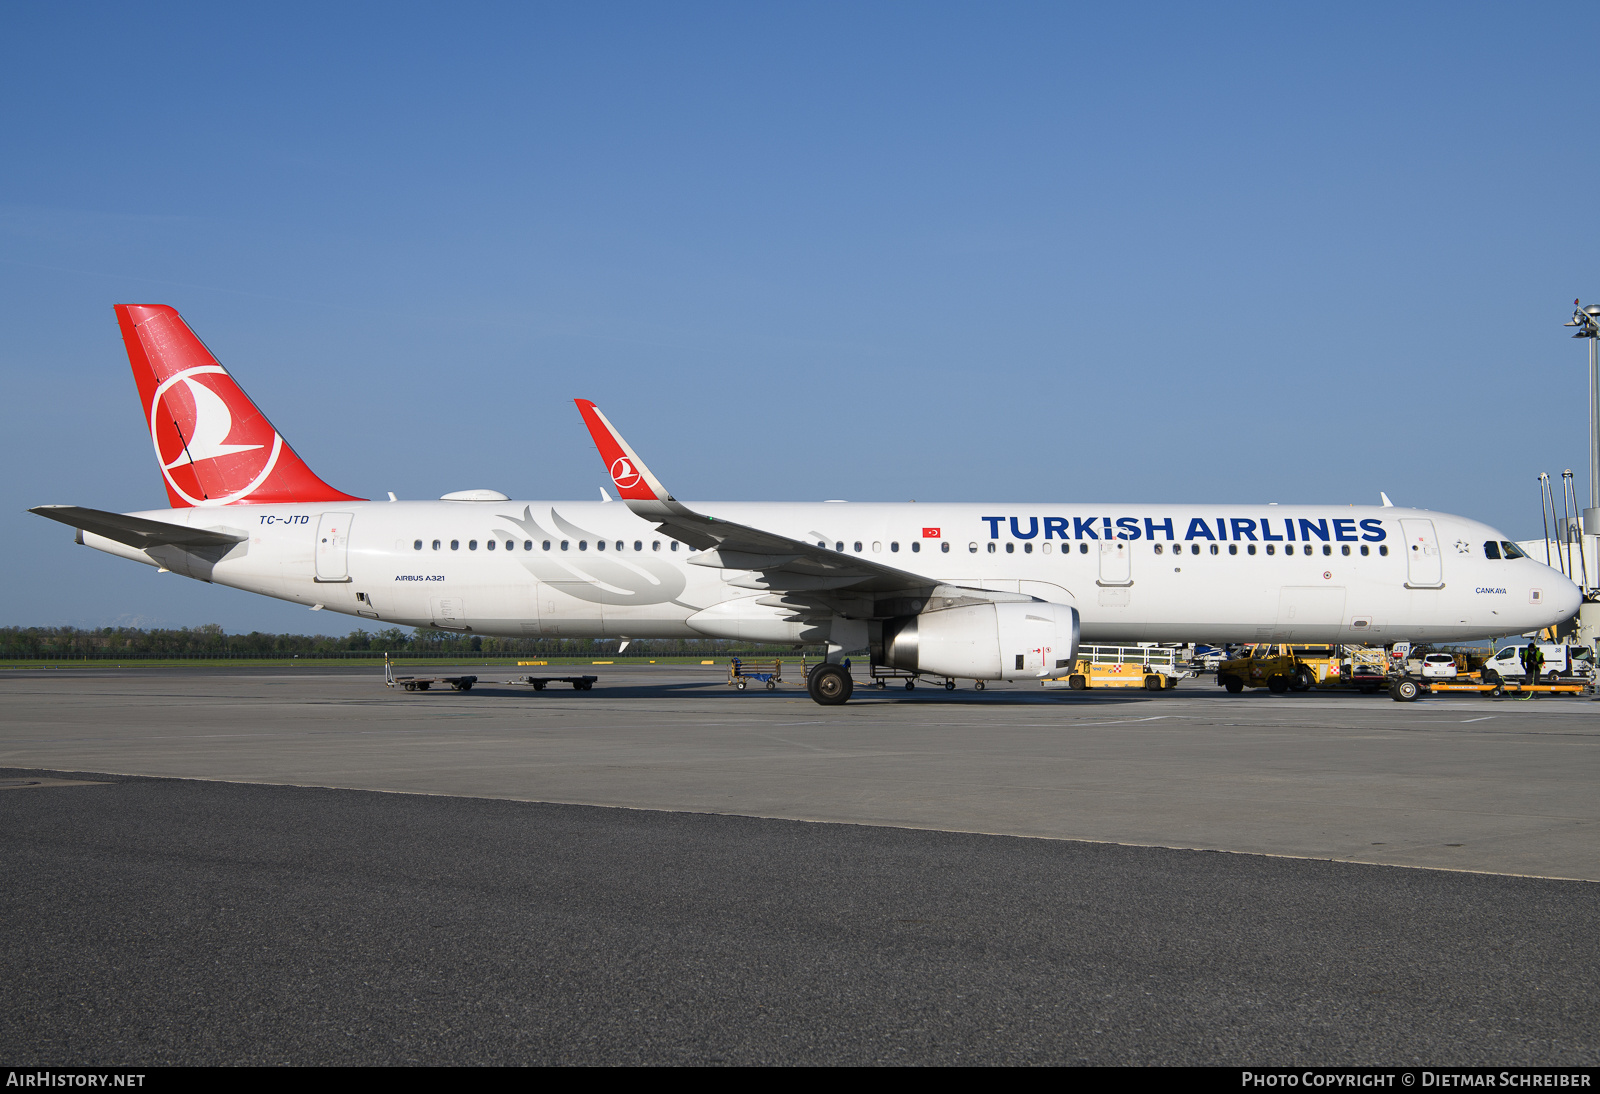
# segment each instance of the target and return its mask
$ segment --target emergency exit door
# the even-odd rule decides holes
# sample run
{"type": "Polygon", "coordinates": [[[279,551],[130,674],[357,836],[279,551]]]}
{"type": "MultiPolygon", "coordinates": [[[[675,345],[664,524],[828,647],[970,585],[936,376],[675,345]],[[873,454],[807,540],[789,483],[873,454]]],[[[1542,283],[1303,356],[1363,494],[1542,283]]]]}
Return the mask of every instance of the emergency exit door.
{"type": "Polygon", "coordinates": [[[1442,560],[1433,522],[1428,519],[1402,519],[1400,523],[1404,537],[1408,566],[1407,586],[1414,588],[1442,588],[1442,560]]]}
{"type": "Polygon", "coordinates": [[[1099,577],[1097,583],[1102,586],[1127,586],[1132,584],[1130,551],[1128,542],[1120,540],[1113,540],[1100,543],[1099,577]]]}
{"type": "Polygon", "coordinates": [[[349,530],[352,517],[351,513],[325,513],[320,516],[317,531],[315,581],[321,583],[349,582],[348,563],[349,530]]]}

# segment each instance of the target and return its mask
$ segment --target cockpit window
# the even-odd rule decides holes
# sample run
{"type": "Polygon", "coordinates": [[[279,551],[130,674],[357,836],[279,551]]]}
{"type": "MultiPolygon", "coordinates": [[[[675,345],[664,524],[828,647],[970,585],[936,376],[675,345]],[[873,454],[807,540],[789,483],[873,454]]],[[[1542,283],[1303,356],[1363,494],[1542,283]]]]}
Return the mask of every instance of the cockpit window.
{"type": "Polygon", "coordinates": [[[1505,559],[1515,559],[1528,557],[1515,544],[1509,541],[1501,541],[1500,545],[1504,553],[1505,559]]]}
{"type": "Polygon", "coordinates": [[[1484,550],[1486,558],[1492,560],[1501,560],[1501,554],[1499,546],[1497,541],[1486,541],[1484,544],[1484,550]]]}

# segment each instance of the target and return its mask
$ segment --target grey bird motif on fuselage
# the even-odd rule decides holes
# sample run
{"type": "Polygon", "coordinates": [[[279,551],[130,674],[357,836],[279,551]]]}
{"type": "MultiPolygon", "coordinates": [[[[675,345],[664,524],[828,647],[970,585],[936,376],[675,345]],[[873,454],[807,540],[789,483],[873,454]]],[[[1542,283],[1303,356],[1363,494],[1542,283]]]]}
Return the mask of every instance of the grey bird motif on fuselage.
{"type": "MultiPolygon", "coordinates": [[[[660,560],[644,555],[608,557],[597,550],[587,553],[569,551],[558,558],[555,554],[542,552],[521,556],[520,563],[540,581],[580,600],[611,605],[638,605],[674,602],[686,587],[686,579],[678,569],[660,560]]],[[[545,531],[531,516],[531,507],[525,507],[522,519],[505,514],[498,516],[515,524],[527,535],[539,540],[557,541],[563,537],[545,531]]],[[[571,524],[552,509],[550,514],[553,524],[570,540],[597,543],[604,541],[598,534],[571,524]]]]}

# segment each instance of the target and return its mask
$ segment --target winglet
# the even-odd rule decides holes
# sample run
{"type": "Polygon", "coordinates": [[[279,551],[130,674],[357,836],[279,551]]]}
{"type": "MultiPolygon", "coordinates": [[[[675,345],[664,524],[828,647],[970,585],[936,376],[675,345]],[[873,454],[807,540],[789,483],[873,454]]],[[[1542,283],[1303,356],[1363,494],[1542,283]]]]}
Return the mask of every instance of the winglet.
{"type": "Polygon", "coordinates": [[[1394,503],[1389,498],[1385,492],[1380,491],[1380,496],[1382,507],[1394,507],[1394,503]]]}
{"type": "Polygon", "coordinates": [[[674,500],[592,401],[577,398],[576,404],[614,483],[625,501],[649,501],[668,502],[674,500]]]}

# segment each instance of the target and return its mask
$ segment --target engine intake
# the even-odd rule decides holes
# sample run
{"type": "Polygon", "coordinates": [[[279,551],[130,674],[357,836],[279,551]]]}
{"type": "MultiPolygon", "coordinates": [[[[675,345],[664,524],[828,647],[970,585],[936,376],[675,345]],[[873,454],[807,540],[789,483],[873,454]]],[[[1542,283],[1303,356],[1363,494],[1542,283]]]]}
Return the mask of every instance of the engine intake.
{"type": "Polygon", "coordinates": [[[1079,617],[1075,607],[1044,602],[967,605],[890,620],[884,624],[883,660],[890,667],[942,676],[989,680],[1045,678],[1061,674],[1071,665],[1078,649],[1079,617]]]}

